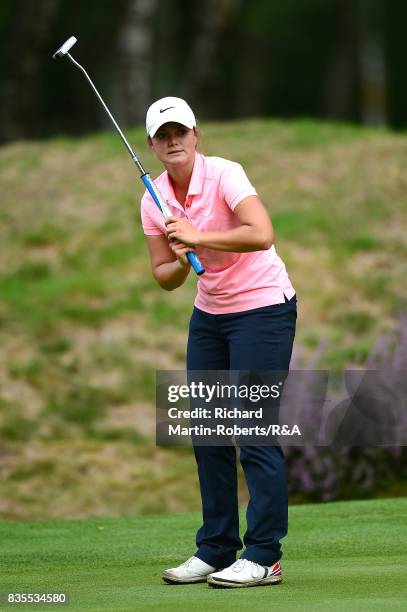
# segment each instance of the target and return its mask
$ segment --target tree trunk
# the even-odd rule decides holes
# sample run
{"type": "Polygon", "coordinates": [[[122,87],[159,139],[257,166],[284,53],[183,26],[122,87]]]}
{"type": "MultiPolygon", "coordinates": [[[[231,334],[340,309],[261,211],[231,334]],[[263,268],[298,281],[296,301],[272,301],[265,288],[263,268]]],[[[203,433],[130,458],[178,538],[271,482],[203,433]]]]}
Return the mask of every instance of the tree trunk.
{"type": "Polygon", "coordinates": [[[337,28],[333,54],[328,66],[327,78],[323,95],[322,106],[323,114],[329,117],[341,119],[357,119],[357,97],[356,93],[358,79],[357,68],[357,16],[354,6],[354,0],[337,0],[337,28]]]}
{"type": "Polygon", "coordinates": [[[383,16],[383,12],[380,0],[359,0],[359,43],[358,47],[360,80],[359,104],[360,112],[360,117],[363,123],[374,125],[383,125],[387,123],[386,112],[386,85],[383,16]]]}
{"type": "Polygon", "coordinates": [[[153,45],[154,41],[154,27],[153,27],[155,12],[158,4],[157,0],[128,0],[123,16],[123,22],[118,34],[118,53],[119,57],[118,78],[118,108],[120,117],[123,122],[128,124],[137,123],[144,121],[146,109],[151,102],[153,45]]]}
{"type": "Polygon", "coordinates": [[[193,107],[199,104],[199,112],[205,114],[204,103],[213,116],[219,116],[219,109],[213,108],[216,104],[211,104],[213,98],[218,99],[222,92],[216,97],[216,85],[221,79],[221,61],[222,45],[225,34],[231,28],[238,5],[238,0],[202,0],[197,4],[196,19],[196,32],[185,68],[183,77],[179,88],[181,97],[186,98],[193,107]]]}
{"type": "Polygon", "coordinates": [[[9,141],[24,138],[41,136],[41,107],[42,85],[40,77],[44,56],[49,52],[49,41],[52,30],[51,26],[59,6],[59,0],[19,0],[15,8],[15,16],[12,33],[9,38],[11,42],[8,51],[8,69],[4,77],[3,87],[0,103],[0,140],[9,141]]]}

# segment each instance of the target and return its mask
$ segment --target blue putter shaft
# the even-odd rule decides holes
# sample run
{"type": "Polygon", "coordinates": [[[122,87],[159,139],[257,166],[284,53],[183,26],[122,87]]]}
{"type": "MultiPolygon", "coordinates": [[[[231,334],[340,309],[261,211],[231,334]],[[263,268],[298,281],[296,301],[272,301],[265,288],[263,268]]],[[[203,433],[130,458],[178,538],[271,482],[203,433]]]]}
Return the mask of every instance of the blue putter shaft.
{"type": "MultiPolygon", "coordinates": [[[[154,183],[149,174],[146,172],[140,177],[151,196],[163,215],[166,219],[171,216],[171,214],[165,201],[160,192],[154,183]]],[[[204,274],[205,270],[195,252],[191,251],[186,254],[187,258],[197,275],[204,274]]]]}
{"type": "MultiPolygon", "coordinates": [[[[84,68],[65,50],[62,56],[67,56],[74,65],[84,74],[113,124],[119,134],[133,161],[138,168],[141,174],[140,178],[149,192],[155,203],[166,219],[172,215],[166,202],[151,178],[148,172],[146,172],[141,163],[132,149],[123,133],[104,101],[88,74],[84,68]]],[[[197,275],[203,274],[205,270],[195,252],[187,252],[187,258],[197,275]]],[[[57,56],[58,52],[53,56],[57,56]]]]}

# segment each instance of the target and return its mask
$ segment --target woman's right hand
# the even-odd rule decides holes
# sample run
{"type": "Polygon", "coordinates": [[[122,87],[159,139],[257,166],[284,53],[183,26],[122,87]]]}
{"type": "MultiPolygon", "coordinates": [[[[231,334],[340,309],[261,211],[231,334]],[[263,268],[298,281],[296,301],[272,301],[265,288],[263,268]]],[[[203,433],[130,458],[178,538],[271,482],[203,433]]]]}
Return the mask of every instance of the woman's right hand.
{"type": "Polygon", "coordinates": [[[185,268],[190,267],[190,264],[186,256],[187,253],[193,251],[193,249],[176,239],[169,239],[169,245],[171,249],[176,256],[178,261],[181,265],[181,266],[185,268]]]}

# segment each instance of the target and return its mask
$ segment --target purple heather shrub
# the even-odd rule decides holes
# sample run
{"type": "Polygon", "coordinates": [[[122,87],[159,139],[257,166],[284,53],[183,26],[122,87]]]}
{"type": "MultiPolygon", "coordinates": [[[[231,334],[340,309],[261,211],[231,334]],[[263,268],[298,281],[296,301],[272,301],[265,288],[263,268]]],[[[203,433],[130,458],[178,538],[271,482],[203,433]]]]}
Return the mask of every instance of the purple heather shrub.
{"type": "MultiPolygon", "coordinates": [[[[397,495],[401,483],[407,479],[407,446],[397,446],[370,444],[348,446],[343,444],[345,437],[340,446],[287,446],[283,447],[286,458],[286,464],[289,492],[291,497],[300,501],[327,501],[341,499],[367,498],[383,494],[397,495]]],[[[407,316],[403,315],[399,320],[398,330],[378,337],[365,362],[365,370],[379,370],[378,377],[368,371],[366,377],[361,373],[362,386],[364,399],[369,390],[379,402],[386,398],[388,409],[384,422],[379,425],[387,428],[393,424],[400,429],[400,421],[404,432],[403,444],[405,444],[406,423],[407,371],[407,316]],[[404,416],[404,421],[399,420],[404,416]]],[[[312,403],[306,400],[311,398],[313,393],[312,377],[306,377],[307,385],[301,389],[301,395],[311,423],[314,417],[312,403]]],[[[318,364],[323,363],[323,355],[326,344],[321,343],[306,364],[306,370],[312,370],[318,364]]],[[[297,347],[291,362],[291,370],[304,369],[304,361],[301,347],[297,347]]],[[[345,375],[342,388],[338,390],[339,396],[353,387],[357,378],[345,375]]],[[[353,423],[351,419],[348,429],[343,430],[346,434],[351,430],[353,423]]],[[[364,409],[363,402],[356,403],[357,408],[364,409]]],[[[367,408],[372,410],[371,402],[367,408]]]]}

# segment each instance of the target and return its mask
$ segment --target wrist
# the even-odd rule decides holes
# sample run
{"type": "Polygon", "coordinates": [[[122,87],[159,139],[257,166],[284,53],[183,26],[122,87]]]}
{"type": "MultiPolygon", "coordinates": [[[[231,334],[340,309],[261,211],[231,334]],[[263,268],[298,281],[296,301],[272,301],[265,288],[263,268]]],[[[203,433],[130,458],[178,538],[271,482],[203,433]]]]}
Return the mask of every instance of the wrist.
{"type": "MultiPolygon", "coordinates": [[[[190,269],[191,266],[188,260],[184,261],[185,260],[181,257],[178,257],[177,260],[178,268],[182,270],[182,271],[186,271],[190,269]]],[[[185,257],[186,259],[186,256],[185,257]]]]}
{"type": "Polygon", "coordinates": [[[203,232],[201,231],[197,231],[196,233],[196,237],[194,241],[194,245],[197,246],[202,246],[203,232]]]}

